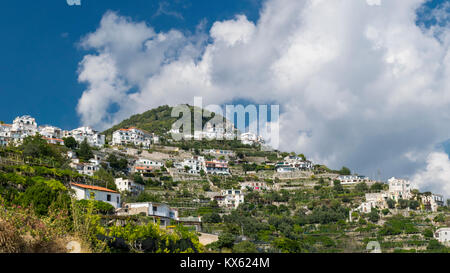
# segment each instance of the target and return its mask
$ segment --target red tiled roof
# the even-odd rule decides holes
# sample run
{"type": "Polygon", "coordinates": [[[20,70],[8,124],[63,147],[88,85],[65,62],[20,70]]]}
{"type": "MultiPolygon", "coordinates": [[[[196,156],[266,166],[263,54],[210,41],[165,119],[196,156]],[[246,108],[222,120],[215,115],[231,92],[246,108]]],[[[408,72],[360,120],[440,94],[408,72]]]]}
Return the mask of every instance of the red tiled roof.
{"type": "Polygon", "coordinates": [[[63,141],[62,139],[55,138],[51,138],[43,137],[44,139],[49,140],[55,140],[60,142],[64,142],[63,141]]]}
{"type": "Polygon", "coordinates": [[[70,184],[81,188],[82,188],[94,190],[103,191],[107,192],[118,193],[118,192],[113,190],[102,187],[97,186],[93,186],[82,184],[72,183],[70,184]]]}
{"type": "Polygon", "coordinates": [[[142,170],[152,170],[152,167],[148,166],[136,166],[135,169],[142,170]]]}

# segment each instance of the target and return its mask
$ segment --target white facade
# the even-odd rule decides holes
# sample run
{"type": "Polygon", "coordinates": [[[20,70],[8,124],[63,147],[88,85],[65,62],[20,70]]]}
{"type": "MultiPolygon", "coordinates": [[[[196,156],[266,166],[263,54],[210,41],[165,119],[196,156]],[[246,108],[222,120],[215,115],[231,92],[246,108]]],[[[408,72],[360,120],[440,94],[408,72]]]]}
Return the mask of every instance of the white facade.
{"type": "Polygon", "coordinates": [[[116,191],[101,187],[81,184],[71,183],[71,187],[75,192],[75,196],[77,200],[89,200],[93,199],[98,201],[102,201],[110,204],[116,209],[121,207],[121,203],[120,194],[116,191]]]}
{"type": "Polygon", "coordinates": [[[139,158],[135,163],[136,166],[147,166],[151,167],[160,168],[164,166],[164,164],[160,162],[159,162],[144,158],[139,158]]]}
{"type": "Polygon", "coordinates": [[[210,149],[208,150],[204,150],[203,153],[205,154],[209,154],[215,156],[234,156],[234,152],[232,151],[226,150],[222,150],[210,149]]]}
{"type": "Polygon", "coordinates": [[[57,127],[53,126],[45,125],[47,126],[39,126],[38,130],[40,135],[41,135],[44,137],[52,139],[61,139],[63,136],[63,130],[57,127]]]}
{"type": "Polygon", "coordinates": [[[64,141],[62,140],[63,134],[63,130],[57,127],[53,126],[45,125],[47,126],[39,126],[38,129],[39,134],[41,135],[43,139],[47,140],[48,144],[64,145],[64,141]]]}
{"type": "Polygon", "coordinates": [[[145,148],[147,148],[151,146],[153,136],[151,134],[144,132],[145,131],[132,127],[134,128],[124,129],[120,129],[114,132],[112,138],[112,144],[115,145],[130,145],[132,144],[137,146],[141,146],[145,148]]]}
{"type": "Polygon", "coordinates": [[[214,199],[218,201],[218,205],[222,207],[231,208],[237,209],[239,205],[244,203],[244,195],[241,190],[229,189],[231,190],[222,190],[221,192],[221,196],[216,196],[214,199]]]}
{"type": "Polygon", "coordinates": [[[434,234],[434,238],[440,242],[441,243],[448,246],[450,245],[450,228],[446,227],[444,228],[439,228],[434,234]]]}
{"type": "Polygon", "coordinates": [[[41,137],[47,141],[47,143],[51,144],[60,145],[64,145],[64,140],[57,138],[53,138],[41,137]]]}
{"type": "Polygon", "coordinates": [[[265,182],[260,182],[257,181],[253,182],[241,182],[240,184],[241,186],[241,190],[244,190],[249,188],[255,191],[259,191],[264,190],[270,189],[269,188],[265,182]]]}
{"type": "Polygon", "coordinates": [[[313,168],[313,164],[311,161],[307,160],[303,160],[303,158],[296,156],[288,156],[284,158],[285,161],[293,167],[297,168],[301,170],[310,170],[313,168]]]}
{"type": "Polygon", "coordinates": [[[141,184],[135,182],[128,179],[118,178],[116,178],[115,181],[116,186],[119,191],[124,192],[126,191],[134,194],[138,194],[143,191],[145,190],[145,186],[141,184]]]}
{"type": "Polygon", "coordinates": [[[205,161],[204,170],[207,174],[224,175],[230,175],[230,173],[228,165],[228,161],[222,160],[214,160],[210,161],[205,161]]]}
{"type": "Polygon", "coordinates": [[[37,129],[37,124],[34,118],[30,116],[26,115],[25,116],[17,117],[14,120],[12,126],[12,131],[20,132],[23,134],[21,135],[31,136],[35,135],[38,130],[37,129]]]}
{"type": "Polygon", "coordinates": [[[343,175],[345,176],[340,176],[336,179],[340,181],[342,185],[351,184],[356,184],[364,182],[369,182],[370,180],[369,178],[365,176],[349,175],[343,175]]]}
{"type": "Polygon", "coordinates": [[[386,208],[387,205],[386,200],[388,198],[388,194],[385,192],[381,192],[379,193],[366,193],[365,196],[366,201],[361,204],[357,209],[358,210],[363,213],[370,213],[372,208],[376,208],[376,207],[380,209],[386,208]]]}
{"type": "Polygon", "coordinates": [[[11,129],[12,125],[6,124],[0,124],[0,146],[4,146],[8,145],[11,140],[12,140],[11,135],[11,129]]]}
{"type": "Polygon", "coordinates": [[[78,158],[73,158],[69,166],[73,168],[79,173],[84,175],[93,176],[95,172],[97,172],[100,168],[100,163],[99,161],[94,159],[90,159],[89,163],[80,163],[78,158]]]}
{"type": "Polygon", "coordinates": [[[283,167],[277,167],[276,169],[278,173],[287,173],[294,172],[296,169],[293,167],[281,166],[283,167]]]}
{"type": "MultiPolygon", "coordinates": [[[[193,136],[195,140],[208,139],[210,140],[215,139],[221,140],[224,139],[229,139],[227,140],[235,139],[234,128],[233,124],[232,123],[227,121],[227,122],[219,124],[212,124],[211,122],[207,122],[204,127],[203,130],[199,131],[194,131],[194,136],[193,136]]],[[[185,134],[184,138],[189,137],[189,134],[185,134]]]]}
{"type": "Polygon", "coordinates": [[[256,143],[259,144],[265,143],[262,137],[250,132],[246,132],[248,133],[243,133],[240,135],[240,139],[243,145],[252,145],[256,143]]]}
{"type": "Polygon", "coordinates": [[[64,137],[72,137],[79,143],[83,142],[85,138],[87,141],[90,146],[99,147],[103,147],[105,143],[105,136],[101,135],[90,127],[82,127],[69,131],[64,131],[63,133],[64,137]]]}
{"type": "Polygon", "coordinates": [[[171,220],[175,220],[175,221],[179,220],[178,214],[178,210],[170,208],[167,204],[156,203],[148,202],[144,202],[142,203],[128,203],[124,204],[123,208],[117,213],[120,215],[134,215],[143,213],[147,216],[155,217],[160,219],[161,225],[167,225],[171,220]]]}
{"type": "Polygon", "coordinates": [[[424,194],[420,196],[421,202],[424,204],[425,208],[425,209],[430,210],[434,212],[437,212],[439,207],[444,205],[444,199],[442,195],[434,194],[424,194]]]}
{"type": "Polygon", "coordinates": [[[176,166],[179,169],[183,169],[183,171],[186,167],[186,166],[190,168],[187,171],[187,173],[192,174],[196,174],[198,175],[202,169],[204,169],[205,164],[205,160],[204,157],[200,156],[196,157],[192,157],[191,159],[186,159],[182,162],[181,163],[177,163],[176,166]]]}
{"type": "Polygon", "coordinates": [[[389,188],[389,198],[393,199],[393,200],[397,201],[400,199],[410,199],[411,197],[411,185],[409,181],[402,179],[397,179],[393,177],[388,180],[389,188]]]}

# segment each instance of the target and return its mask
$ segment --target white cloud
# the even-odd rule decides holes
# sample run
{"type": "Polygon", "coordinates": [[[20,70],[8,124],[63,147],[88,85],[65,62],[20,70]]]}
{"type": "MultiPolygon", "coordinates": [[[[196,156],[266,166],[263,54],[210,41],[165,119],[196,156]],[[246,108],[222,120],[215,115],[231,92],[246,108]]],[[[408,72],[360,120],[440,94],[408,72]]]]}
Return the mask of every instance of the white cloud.
{"type": "MultiPolygon", "coordinates": [[[[447,125],[450,119],[450,32],[447,26],[435,26],[428,29],[416,25],[416,11],[426,0],[361,1],[285,0],[268,0],[261,10],[259,20],[254,24],[241,14],[230,20],[215,22],[209,31],[200,29],[195,34],[186,34],[176,30],[156,33],[150,26],[110,12],[105,14],[98,29],[84,38],[81,43],[85,48],[95,50],[97,55],[89,54],[80,64],[79,79],[88,86],[79,102],[78,111],[84,124],[105,128],[131,115],[164,104],[193,103],[193,96],[202,96],[204,104],[223,104],[237,98],[249,99],[257,103],[273,102],[281,105],[280,145],[283,150],[294,150],[337,169],[344,165],[361,173],[372,175],[380,170],[383,176],[410,176],[425,164],[425,157],[415,160],[414,154],[428,154],[433,152],[436,144],[450,138],[450,131],[447,125]],[[111,103],[120,106],[116,113],[108,113],[108,107],[111,103]],[[102,66],[108,73],[98,71],[102,66]]],[[[438,14],[443,19],[442,9],[438,14]]]]}
{"type": "Polygon", "coordinates": [[[412,183],[421,189],[425,191],[439,192],[446,195],[448,197],[450,197],[450,162],[449,158],[447,154],[443,152],[435,152],[430,154],[427,158],[426,163],[426,167],[420,171],[412,177],[412,183]]]}

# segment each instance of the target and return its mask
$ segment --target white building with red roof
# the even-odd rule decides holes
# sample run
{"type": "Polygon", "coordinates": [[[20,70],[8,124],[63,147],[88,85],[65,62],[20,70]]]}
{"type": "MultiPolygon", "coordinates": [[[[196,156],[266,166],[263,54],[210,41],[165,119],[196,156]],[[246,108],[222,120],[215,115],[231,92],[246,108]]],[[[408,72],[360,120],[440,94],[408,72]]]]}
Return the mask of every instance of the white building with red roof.
{"type": "Polygon", "coordinates": [[[77,200],[93,200],[102,201],[110,204],[116,209],[121,207],[121,197],[119,192],[109,189],[102,187],[75,183],[71,183],[71,187],[75,192],[75,196],[77,200]]]}

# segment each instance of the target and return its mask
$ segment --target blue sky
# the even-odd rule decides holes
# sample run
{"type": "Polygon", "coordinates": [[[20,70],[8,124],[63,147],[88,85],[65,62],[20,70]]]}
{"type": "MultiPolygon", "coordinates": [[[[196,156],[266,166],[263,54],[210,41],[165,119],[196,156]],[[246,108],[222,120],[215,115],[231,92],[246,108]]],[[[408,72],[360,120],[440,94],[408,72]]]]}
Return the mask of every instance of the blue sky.
{"type": "MultiPolygon", "coordinates": [[[[370,175],[380,168],[386,176],[411,176],[423,167],[427,167],[416,180],[427,185],[434,179],[434,188],[445,187],[450,196],[450,186],[445,178],[450,176],[450,160],[436,147],[450,138],[450,97],[449,90],[450,66],[446,56],[450,56],[450,4],[443,0],[432,0],[416,11],[417,21],[412,17],[420,0],[403,1],[399,0],[323,1],[308,6],[299,0],[81,0],[82,6],[69,6],[65,0],[24,1],[4,1],[0,10],[0,89],[3,103],[0,109],[0,120],[9,123],[18,115],[27,114],[36,117],[38,124],[52,124],[68,130],[83,124],[107,126],[131,115],[161,104],[190,103],[189,99],[198,94],[211,103],[243,102],[279,103],[283,120],[280,149],[300,152],[335,169],[345,165],[356,171],[370,175]],[[144,42],[151,37],[147,26],[152,27],[156,33],[169,38],[167,44],[159,41],[151,51],[144,42]],[[206,22],[205,31],[209,46],[195,44],[204,36],[192,34],[201,22],[206,22]],[[110,87],[110,74],[97,76],[99,66],[119,70],[110,87]],[[94,32],[87,51],[78,46],[81,38],[94,32]],[[183,59],[169,58],[172,49],[183,51],[183,59]],[[83,84],[76,79],[84,72],[86,78],[83,84]],[[125,93],[119,83],[122,79],[126,79],[125,93]],[[268,11],[260,15],[261,6],[265,3],[268,11]],[[99,26],[102,17],[109,19],[105,25],[99,26]],[[184,34],[176,35],[170,33],[171,28],[184,34]],[[80,66],[80,62],[88,57],[89,61],[80,66]],[[154,61],[156,71],[150,71],[154,61]],[[125,33],[117,32],[125,26],[125,33]],[[202,55],[210,48],[209,55],[202,55]],[[181,76],[179,71],[188,72],[181,76]],[[81,105],[82,111],[75,110],[81,105]]],[[[450,152],[450,143],[445,142],[446,153],[450,152]]]]}
{"type": "MultiPolygon", "coordinates": [[[[96,29],[103,14],[109,10],[118,11],[121,15],[130,17],[137,21],[145,21],[157,31],[166,31],[173,28],[189,32],[193,32],[198,24],[206,19],[207,30],[214,21],[219,21],[233,18],[235,14],[245,14],[250,21],[257,21],[263,0],[231,0],[221,1],[199,0],[134,0],[130,1],[118,0],[82,0],[82,6],[69,6],[65,0],[55,0],[39,1],[26,0],[22,1],[4,1],[0,10],[0,35],[5,39],[0,45],[0,91],[4,105],[0,110],[0,120],[9,123],[16,115],[29,114],[37,118],[38,124],[52,124],[67,129],[78,126],[80,122],[75,109],[79,98],[85,87],[76,81],[78,64],[86,52],[76,46],[80,38],[96,29]]],[[[428,6],[433,7],[445,0],[429,1],[428,6]]],[[[427,25],[434,22],[424,21],[427,25]]]]}
{"type": "Polygon", "coordinates": [[[116,11],[122,15],[131,17],[137,21],[145,21],[157,31],[166,31],[173,28],[189,32],[194,30],[199,23],[206,19],[208,29],[214,21],[230,19],[237,13],[244,14],[251,20],[257,20],[261,0],[237,0],[215,1],[206,0],[184,1],[178,0],[168,1],[146,0],[82,0],[81,6],[68,6],[65,0],[57,0],[37,1],[26,0],[22,1],[4,1],[0,10],[0,35],[4,38],[0,46],[0,92],[4,106],[0,108],[0,120],[9,123],[18,115],[29,114],[36,117],[38,124],[51,124],[67,129],[78,126],[80,122],[76,112],[76,105],[85,87],[76,81],[78,64],[86,52],[77,46],[78,40],[88,33],[95,31],[104,13],[109,10],[116,11]]]}

